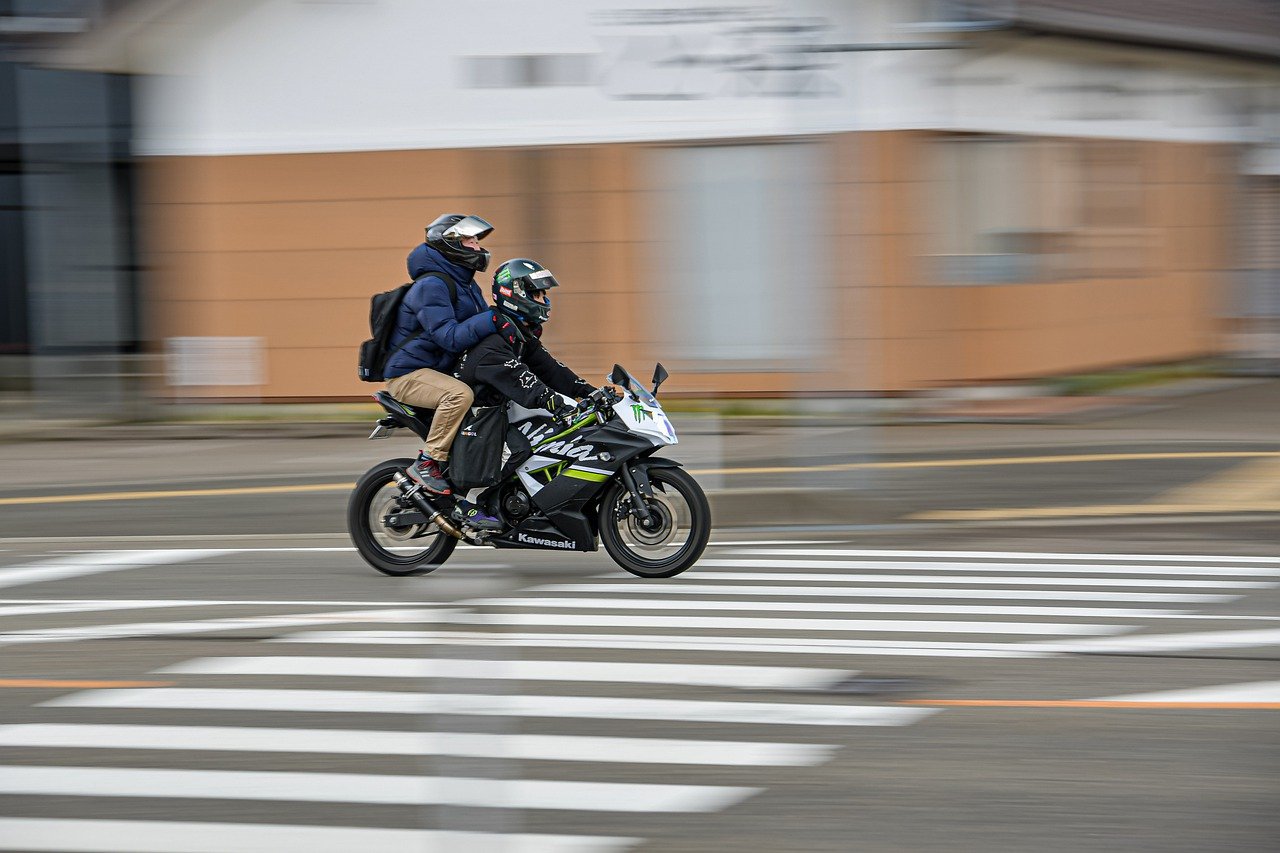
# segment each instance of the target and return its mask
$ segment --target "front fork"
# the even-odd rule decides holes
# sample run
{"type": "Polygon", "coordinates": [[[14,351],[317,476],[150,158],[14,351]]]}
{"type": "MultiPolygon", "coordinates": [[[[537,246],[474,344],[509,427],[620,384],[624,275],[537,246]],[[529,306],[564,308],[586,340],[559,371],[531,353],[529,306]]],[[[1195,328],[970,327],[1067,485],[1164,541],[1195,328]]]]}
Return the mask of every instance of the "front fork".
{"type": "Polygon", "coordinates": [[[623,484],[627,489],[630,497],[631,507],[629,514],[634,514],[645,529],[649,529],[655,523],[646,498],[652,498],[652,486],[646,472],[643,468],[632,469],[624,464],[619,471],[623,484]]]}

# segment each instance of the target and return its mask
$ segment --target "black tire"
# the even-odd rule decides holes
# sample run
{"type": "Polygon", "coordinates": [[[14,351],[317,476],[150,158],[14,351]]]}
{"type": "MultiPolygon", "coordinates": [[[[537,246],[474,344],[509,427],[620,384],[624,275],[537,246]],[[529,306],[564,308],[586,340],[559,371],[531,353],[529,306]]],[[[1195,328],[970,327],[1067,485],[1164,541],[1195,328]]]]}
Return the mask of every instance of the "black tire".
{"type": "Polygon", "coordinates": [[[398,471],[402,471],[413,463],[413,459],[403,458],[387,460],[373,467],[360,478],[349,500],[347,516],[349,534],[359,554],[370,566],[387,575],[396,576],[420,575],[433,571],[451,555],[458,540],[435,527],[390,528],[379,520],[396,501],[400,493],[392,477],[398,471]],[[410,547],[391,550],[392,545],[398,542],[410,547]]]}
{"type": "Polygon", "coordinates": [[[615,480],[601,500],[599,522],[601,540],[609,556],[629,573],[646,578],[665,578],[675,576],[692,566],[702,556],[711,532],[711,513],[705,494],[691,475],[678,468],[649,468],[648,474],[655,496],[648,501],[650,509],[659,520],[660,527],[653,531],[645,531],[630,513],[619,519],[619,504],[631,500],[624,485],[615,480]],[[685,535],[678,545],[671,545],[684,531],[685,535]],[[662,554],[663,548],[674,549],[662,554]]]}

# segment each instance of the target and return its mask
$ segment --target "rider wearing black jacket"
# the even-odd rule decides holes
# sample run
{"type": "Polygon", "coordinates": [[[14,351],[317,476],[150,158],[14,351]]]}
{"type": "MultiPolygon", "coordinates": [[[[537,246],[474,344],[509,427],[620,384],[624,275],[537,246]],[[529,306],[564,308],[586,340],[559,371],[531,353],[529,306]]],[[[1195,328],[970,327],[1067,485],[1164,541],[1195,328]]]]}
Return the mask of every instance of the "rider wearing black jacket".
{"type": "Polygon", "coordinates": [[[534,260],[514,259],[502,264],[495,272],[493,289],[495,323],[500,331],[483,339],[461,356],[454,375],[475,389],[476,405],[493,405],[509,399],[529,409],[545,409],[558,418],[567,418],[574,410],[556,392],[579,400],[597,390],[548,352],[540,340],[543,325],[549,317],[551,301],[546,291],[559,285],[552,273],[534,260]]]}

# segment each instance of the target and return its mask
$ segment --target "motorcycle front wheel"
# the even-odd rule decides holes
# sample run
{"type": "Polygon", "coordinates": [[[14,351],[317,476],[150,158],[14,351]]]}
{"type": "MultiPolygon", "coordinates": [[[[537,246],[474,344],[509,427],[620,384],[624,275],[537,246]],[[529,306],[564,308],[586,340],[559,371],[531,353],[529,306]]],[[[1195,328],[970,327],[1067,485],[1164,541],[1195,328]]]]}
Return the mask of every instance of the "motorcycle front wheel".
{"type": "Polygon", "coordinates": [[[397,516],[417,510],[403,497],[393,478],[394,474],[407,468],[415,460],[404,458],[387,460],[373,467],[360,478],[349,500],[347,516],[349,534],[358,552],[367,563],[378,571],[391,576],[404,576],[425,574],[437,568],[450,556],[458,541],[433,524],[396,524],[397,516]]]}
{"type": "Polygon", "coordinates": [[[700,558],[709,538],[711,527],[710,509],[705,495],[695,479],[680,468],[651,468],[648,472],[654,495],[646,500],[651,522],[644,524],[631,510],[631,497],[624,485],[616,480],[602,498],[599,521],[601,541],[610,557],[628,572],[641,577],[652,578],[672,577],[688,569],[700,558]]]}

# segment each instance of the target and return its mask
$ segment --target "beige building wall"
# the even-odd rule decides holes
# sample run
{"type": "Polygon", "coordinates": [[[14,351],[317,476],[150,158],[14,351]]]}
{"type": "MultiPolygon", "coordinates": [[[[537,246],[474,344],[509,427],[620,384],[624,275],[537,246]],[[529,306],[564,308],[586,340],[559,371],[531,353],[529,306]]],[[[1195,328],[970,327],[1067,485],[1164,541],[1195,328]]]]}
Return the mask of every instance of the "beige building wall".
{"type": "MultiPolygon", "coordinates": [[[[617,360],[641,374],[660,358],[660,315],[644,309],[657,267],[646,144],[555,147],[155,158],[144,165],[142,222],[151,338],[182,336],[260,337],[266,342],[263,385],[167,387],[169,396],[285,400],[363,399],[376,387],[355,378],[355,352],[367,333],[368,296],[407,280],[403,261],[429,221],[444,211],[477,212],[498,226],[488,245],[496,259],[530,255],[549,265],[561,281],[547,340],[564,360],[595,382],[617,360]]],[[[894,131],[834,135],[820,141],[831,183],[820,188],[831,213],[829,233],[814,236],[829,254],[830,354],[812,373],[676,373],[667,387],[675,395],[783,395],[802,392],[897,392],[955,383],[987,382],[1190,357],[1217,350],[1217,306],[1224,288],[1233,168],[1227,146],[1146,142],[1125,143],[1120,172],[1109,174],[1109,143],[1101,141],[1037,140],[1037,156],[1057,156],[1068,145],[1104,189],[1123,185],[1142,208],[1141,222],[1110,225],[1102,206],[1098,223],[1070,234],[1070,265],[1049,280],[997,285],[946,284],[936,275],[935,174],[931,164],[938,134],[894,131]]]]}

